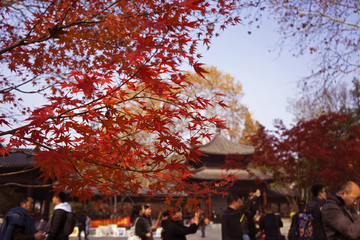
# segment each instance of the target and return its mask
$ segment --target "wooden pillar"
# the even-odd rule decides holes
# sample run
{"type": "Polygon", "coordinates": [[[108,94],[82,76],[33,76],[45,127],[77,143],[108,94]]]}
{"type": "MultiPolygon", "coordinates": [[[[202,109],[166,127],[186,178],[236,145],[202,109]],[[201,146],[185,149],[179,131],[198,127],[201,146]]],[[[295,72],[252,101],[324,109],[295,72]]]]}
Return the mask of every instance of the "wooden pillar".
{"type": "Polygon", "coordinates": [[[265,189],[262,194],[263,198],[264,205],[267,205],[268,204],[267,197],[266,189],[265,189]]]}
{"type": "Polygon", "coordinates": [[[282,203],[278,202],[278,212],[281,213],[281,204],[282,203]]]}
{"type": "MultiPolygon", "coordinates": [[[[33,198],[34,198],[33,195],[33,188],[32,187],[28,187],[27,190],[27,196],[29,196],[33,198]]],[[[33,180],[31,179],[29,183],[29,185],[32,185],[33,184],[33,180]]],[[[35,199],[34,200],[35,202],[35,199]]]]}
{"type": "Polygon", "coordinates": [[[208,207],[208,214],[209,220],[210,218],[213,222],[215,220],[213,219],[212,218],[212,205],[211,196],[212,195],[208,194],[208,204],[209,202],[208,207]]]}
{"type": "Polygon", "coordinates": [[[112,199],[113,201],[112,197],[109,197],[109,210],[110,216],[108,217],[112,219],[114,215],[113,209],[114,211],[113,207],[113,205],[112,201],[113,203],[112,199]]]}
{"type": "Polygon", "coordinates": [[[46,195],[46,197],[44,209],[44,215],[47,217],[51,217],[49,216],[50,212],[50,205],[52,198],[52,192],[48,192],[46,195]]]}
{"type": "MultiPolygon", "coordinates": [[[[182,205],[182,215],[186,218],[188,214],[187,213],[184,207],[182,205]]],[[[175,215],[175,212],[174,213],[175,215]]]]}
{"type": "Polygon", "coordinates": [[[117,196],[118,195],[114,196],[114,213],[116,219],[117,217],[117,196]]]}

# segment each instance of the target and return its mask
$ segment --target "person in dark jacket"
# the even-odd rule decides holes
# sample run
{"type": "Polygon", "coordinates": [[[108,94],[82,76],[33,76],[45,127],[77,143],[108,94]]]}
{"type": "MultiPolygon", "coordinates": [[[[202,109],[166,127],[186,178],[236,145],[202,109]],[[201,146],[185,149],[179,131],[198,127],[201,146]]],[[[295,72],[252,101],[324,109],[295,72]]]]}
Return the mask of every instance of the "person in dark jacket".
{"type": "Polygon", "coordinates": [[[248,209],[246,209],[244,213],[240,215],[241,230],[242,232],[243,240],[250,240],[249,234],[249,230],[248,221],[247,212],[249,211],[249,207],[248,209]]]}
{"type": "Polygon", "coordinates": [[[254,205],[253,205],[247,210],[246,214],[248,225],[248,235],[250,239],[251,240],[256,240],[256,235],[257,231],[255,223],[255,219],[254,219],[258,211],[254,205]]]}
{"type": "MultiPolygon", "coordinates": [[[[257,212],[257,210],[255,206],[256,200],[252,200],[254,201],[252,205],[247,209],[246,210],[244,214],[240,216],[240,221],[241,223],[243,236],[243,240],[256,240],[256,235],[257,231],[254,218],[257,212]]],[[[249,194],[248,198],[251,199],[252,198],[254,193],[249,193],[249,194]]]]}
{"type": "Polygon", "coordinates": [[[261,218],[260,223],[260,230],[264,232],[265,234],[265,240],[277,240],[281,239],[280,228],[283,227],[283,223],[281,220],[280,216],[276,216],[273,211],[272,207],[269,205],[265,205],[264,209],[266,215],[261,218]]]}
{"type": "Polygon", "coordinates": [[[78,231],[79,229],[78,236],[79,240],[81,240],[81,232],[84,232],[85,236],[85,240],[87,239],[87,234],[85,229],[86,225],[86,214],[84,211],[83,213],[79,215],[77,220],[78,222],[78,231]]]}
{"type": "Polygon", "coordinates": [[[151,214],[151,207],[149,204],[145,204],[144,206],[143,213],[142,217],[138,221],[135,227],[135,233],[143,240],[154,240],[152,233],[152,232],[156,230],[157,226],[152,226],[152,220],[150,216],[151,214]]]}
{"type": "Polygon", "coordinates": [[[184,226],[180,223],[182,223],[182,212],[179,210],[173,215],[166,228],[165,235],[166,233],[166,239],[169,240],[186,240],[186,235],[196,233],[197,229],[198,229],[199,219],[199,214],[197,211],[194,216],[194,217],[189,223],[189,227],[184,226]]]}
{"type": "Polygon", "coordinates": [[[33,210],[34,202],[30,195],[25,197],[21,197],[20,202],[20,206],[14,208],[9,211],[5,217],[1,226],[0,233],[0,239],[3,240],[43,240],[46,236],[41,232],[36,232],[34,223],[29,214],[33,210]]]}
{"type": "Polygon", "coordinates": [[[241,227],[240,218],[250,206],[254,204],[256,199],[260,196],[260,190],[258,190],[254,193],[253,197],[245,202],[242,201],[239,196],[235,195],[230,195],[227,200],[228,204],[228,208],[223,212],[221,222],[221,226],[222,240],[243,240],[242,232],[241,227]]]}
{"type": "Polygon", "coordinates": [[[312,201],[308,204],[306,208],[306,212],[307,214],[311,214],[313,215],[315,211],[319,209],[324,203],[326,199],[327,194],[325,189],[324,185],[320,184],[315,184],[311,187],[311,191],[313,195],[313,197],[312,201]]]}
{"type": "Polygon", "coordinates": [[[342,183],[341,183],[336,192],[335,195],[330,193],[328,195],[325,203],[321,211],[323,226],[327,239],[334,239],[336,238],[341,240],[352,239],[360,239],[360,216],[354,208],[358,203],[360,195],[360,190],[359,186],[355,183],[351,181],[347,181],[342,183]]]}
{"type": "Polygon", "coordinates": [[[205,238],[205,229],[206,227],[205,218],[202,213],[200,216],[199,225],[201,230],[202,236],[200,237],[205,238]]]}
{"type": "Polygon", "coordinates": [[[142,219],[142,216],[144,211],[144,207],[141,205],[134,205],[130,217],[130,221],[132,226],[134,229],[134,233],[141,238],[138,234],[142,234],[143,231],[144,233],[144,238],[146,234],[146,229],[142,219]]]}
{"type": "Polygon", "coordinates": [[[166,211],[162,213],[161,226],[162,229],[161,236],[163,240],[166,240],[166,232],[165,234],[166,228],[170,220],[169,217],[170,217],[170,213],[167,211],[166,211]]]}
{"type": "Polygon", "coordinates": [[[66,202],[65,203],[66,197],[66,196],[64,192],[60,192],[58,195],[54,195],[52,199],[53,204],[55,205],[53,214],[51,220],[50,230],[48,235],[47,240],[68,240],[69,236],[65,234],[64,233],[64,228],[66,220],[66,213],[68,212],[72,212],[71,206],[66,202]]]}
{"type": "Polygon", "coordinates": [[[292,217],[292,220],[288,234],[288,240],[300,240],[299,227],[300,220],[299,215],[301,213],[305,213],[306,211],[306,202],[302,200],[301,199],[298,203],[298,207],[299,211],[292,217]]]}

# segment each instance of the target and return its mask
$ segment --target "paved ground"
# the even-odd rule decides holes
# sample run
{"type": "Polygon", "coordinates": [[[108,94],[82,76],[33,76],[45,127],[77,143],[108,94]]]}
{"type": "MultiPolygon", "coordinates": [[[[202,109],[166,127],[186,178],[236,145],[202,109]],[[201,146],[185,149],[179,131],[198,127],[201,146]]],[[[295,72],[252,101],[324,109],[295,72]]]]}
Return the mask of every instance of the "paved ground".
{"type": "MultiPolygon", "coordinates": [[[[201,238],[201,233],[200,229],[194,234],[187,235],[187,240],[199,240],[203,239],[210,240],[221,240],[221,228],[220,224],[215,224],[213,225],[209,225],[206,227],[205,234],[205,238],[201,238]]],[[[114,238],[116,238],[116,240],[126,240],[127,238],[128,237],[90,237],[90,240],[114,240],[114,238]]],[[[290,223],[289,219],[283,219],[284,226],[281,230],[282,234],[286,236],[290,227],[290,223]]],[[[73,237],[69,239],[72,240],[77,240],[75,239],[77,238],[73,237]]],[[[154,238],[158,240],[162,238],[154,238]]],[[[84,238],[81,239],[84,240],[84,238]]]]}

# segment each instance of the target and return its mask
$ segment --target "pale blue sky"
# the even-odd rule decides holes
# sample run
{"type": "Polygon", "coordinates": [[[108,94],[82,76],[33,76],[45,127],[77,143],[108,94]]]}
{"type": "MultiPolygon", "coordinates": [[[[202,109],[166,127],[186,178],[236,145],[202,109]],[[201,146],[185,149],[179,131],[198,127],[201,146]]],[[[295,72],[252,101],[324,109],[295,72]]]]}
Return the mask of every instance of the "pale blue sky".
{"type": "Polygon", "coordinates": [[[293,122],[293,115],[285,110],[288,104],[287,98],[294,98],[297,90],[297,81],[311,73],[311,60],[310,56],[294,57],[285,46],[279,57],[279,49],[273,51],[280,36],[275,30],[277,26],[274,21],[264,19],[263,23],[259,29],[252,29],[251,34],[248,34],[249,28],[246,26],[239,26],[228,28],[222,33],[220,37],[213,38],[211,47],[207,51],[205,47],[200,49],[203,55],[201,62],[216,67],[220,70],[231,75],[242,83],[244,95],[243,104],[247,105],[254,118],[268,129],[273,129],[273,121],[278,118],[283,120],[286,126],[290,126],[293,122]]]}

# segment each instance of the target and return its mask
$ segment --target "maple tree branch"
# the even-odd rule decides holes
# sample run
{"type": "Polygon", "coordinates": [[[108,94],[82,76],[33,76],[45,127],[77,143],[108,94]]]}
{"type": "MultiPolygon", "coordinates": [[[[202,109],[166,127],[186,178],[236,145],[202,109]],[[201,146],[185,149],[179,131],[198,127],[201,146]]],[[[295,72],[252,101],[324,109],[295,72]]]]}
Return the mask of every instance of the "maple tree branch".
{"type": "Polygon", "coordinates": [[[24,125],[24,126],[13,129],[8,131],[2,132],[0,132],[0,136],[11,135],[15,134],[17,131],[21,129],[29,126],[29,123],[28,125],[24,125]]]}
{"type": "Polygon", "coordinates": [[[18,41],[14,44],[8,47],[4,48],[0,50],[0,55],[1,55],[6,52],[10,51],[15,48],[22,45],[26,45],[25,42],[26,38],[24,38],[18,41]]]}
{"type": "Polygon", "coordinates": [[[64,21],[66,16],[69,12],[74,6],[77,1],[78,0],[74,0],[70,7],[68,7],[68,8],[64,14],[61,20],[59,25],[61,26],[63,22],[64,21]]]}
{"type": "Polygon", "coordinates": [[[131,171],[129,172],[143,173],[160,172],[164,170],[166,169],[147,170],[145,170],[141,171],[128,168],[124,168],[118,167],[110,166],[103,164],[99,163],[84,159],[83,161],[96,165],[112,169],[122,170],[131,171]]]}
{"type": "Polygon", "coordinates": [[[144,97],[134,97],[134,99],[145,99],[154,100],[160,102],[166,103],[170,105],[177,106],[178,106],[178,105],[172,102],[167,101],[162,99],[158,99],[153,97],[142,96],[144,97]]]}
{"type": "Polygon", "coordinates": [[[24,91],[17,88],[14,88],[14,90],[15,90],[22,93],[27,94],[32,94],[41,92],[56,85],[58,83],[53,83],[55,84],[48,85],[48,86],[38,90],[34,91],[24,91]]]}
{"type": "Polygon", "coordinates": [[[54,184],[38,185],[33,185],[23,184],[11,182],[10,183],[0,184],[0,187],[11,186],[27,187],[34,188],[41,188],[55,186],[58,184],[52,183],[54,184]]]}
{"type": "MultiPolygon", "coordinates": [[[[116,1],[111,4],[107,7],[102,10],[101,12],[105,12],[106,11],[116,4],[120,2],[121,2],[121,0],[117,0],[119,1],[116,1]]],[[[96,15],[94,16],[96,16],[100,15],[98,14],[96,15]]]]}
{"type": "Polygon", "coordinates": [[[0,174],[0,177],[12,175],[23,173],[39,169],[41,167],[35,167],[33,168],[24,170],[18,171],[13,172],[5,173],[0,174]]]}
{"type": "Polygon", "coordinates": [[[80,172],[76,167],[72,161],[68,159],[68,160],[73,167],[74,169],[78,174],[82,179],[83,177],[83,176],[80,172]]]}
{"type": "MultiPolygon", "coordinates": [[[[18,41],[14,44],[8,47],[4,48],[0,50],[0,55],[9,51],[10,51],[15,48],[22,45],[27,45],[31,43],[26,43],[26,39],[27,41],[29,37],[32,32],[36,27],[42,20],[43,19],[39,19],[29,31],[25,37],[18,41]]],[[[53,0],[51,4],[49,4],[49,5],[42,14],[44,15],[50,7],[52,5],[57,1],[55,0],[53,0]]]]}
{"type": "MultiPolygon", "coordinates": [[[[137,76],[139,72],[143,69],[150,60],[157,54],[158,50],[157,48],[156,50],[142,65],[135,73],[119,86],[110,92],[98,98],[93,100],[88,103],[81,106],[76,107],[68,110],[62,113],[56,117],[50,117],[53,118],[67,118],[68,116],[61,117],[64,115],[69,112],[71,112],[78,109],[83,108],[87,106],[91,105],[101,100],[117,91],[124,85],[137,76]]],[[[139,91],[139,93],[134,96],[138,95],[141,92],[144,91],[145,89],[141,90],[143,91],[139,91]]],[[[84,113],[79,113],[75,115],[77,116],[82,114],[84,113]]],[[[84,111],[86,112],[90,111],[89,109],[88,111],[84,111]]]]}
{"type": "MultiPolygon", "coordinates": [[[[41,144],[37,142],[35,142],[28,138],[24,137],[22,138],[27,141],[40,147],[42,147],[49,150],[53,150],[53,149],[45,145],[41,144]]],[[[1,132],[0,135],[1,137],[1,132]]]]}
{"type": "Polygon", "coordinates": [[[6,93],[18,88],[19,87],[20,87],[34,80],[35,79],[37,78],[35,77],[32,78],[16,86],[9,87],[2,90],[0,90],[0,93],[6,93]]]}

